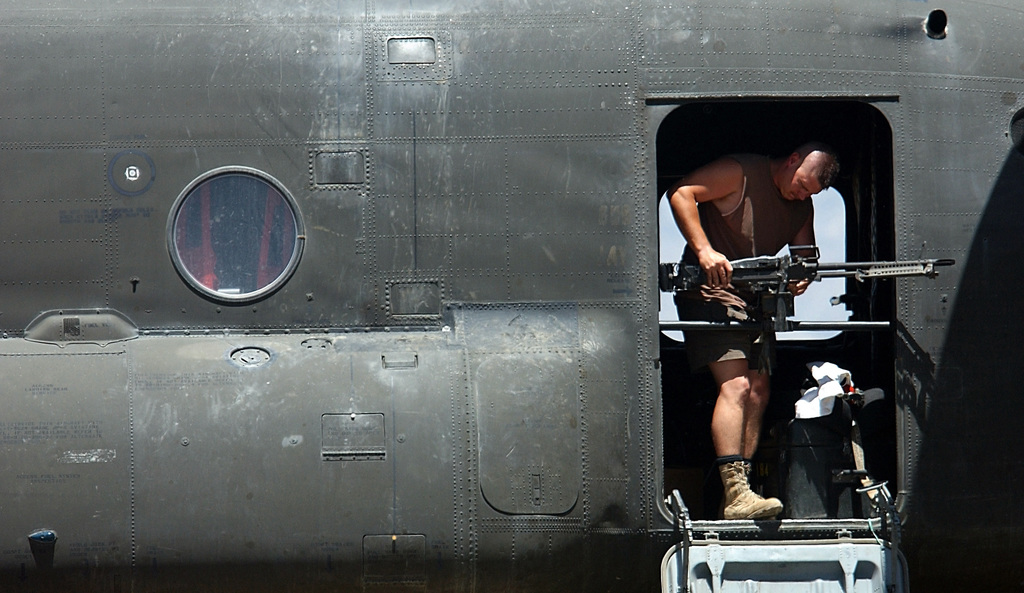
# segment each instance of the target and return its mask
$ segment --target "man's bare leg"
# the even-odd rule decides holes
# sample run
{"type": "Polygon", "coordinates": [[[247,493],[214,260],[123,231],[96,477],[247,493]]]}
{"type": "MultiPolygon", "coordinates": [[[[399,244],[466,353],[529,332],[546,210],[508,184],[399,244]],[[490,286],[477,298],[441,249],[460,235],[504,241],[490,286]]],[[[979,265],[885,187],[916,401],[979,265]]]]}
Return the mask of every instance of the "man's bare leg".
{"type": "Polygon", "coordinates": [[[719,389],[711,425],[711,432],[716,455],[721,457],[744,454],[745,428],[747,424],[746,413],[749,404],[750,386],[748,375],[748,364],[746,358],[709,363],[709,367],[719,389]]]}
{"type": "Polygon", "coordinates": [[[713,362],[709,366],[719,389],[712,421],[711,431],[720,473],[724,488],[723,519],[761,519],[775,517],[782,509],[782,503],[776,498],[763,499],[749,489],[748,474],[751,469],[745,453],[752,455],[756,448],[761,426],[761,416],[767,403],[768,389],[768,376],[749,370],[746,359],[713,362]]]}
{"type": "Polygon", "coordinates": [[[745,459],[749,460],[753,458],[759,443],[763,418],[770,396],[770,374],[751,369],[748,373],[748,383],[750,387],[750,392],[744,410],[744,416],[742,454],[745,459]]]}

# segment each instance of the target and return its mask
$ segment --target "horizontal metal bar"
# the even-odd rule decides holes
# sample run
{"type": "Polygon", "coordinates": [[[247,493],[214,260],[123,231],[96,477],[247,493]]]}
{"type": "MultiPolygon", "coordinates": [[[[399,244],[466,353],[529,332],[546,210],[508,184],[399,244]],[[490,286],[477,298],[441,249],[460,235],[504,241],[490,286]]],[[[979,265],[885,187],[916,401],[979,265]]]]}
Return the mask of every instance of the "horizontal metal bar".
{"type": "Polygon", "coordinates": [[[800,321],[794,321],[791,328],[795,331],[874,331],[882,331],[890,329],[892,326],[890,322],[886,321],[849,321],[845,322],[839,321],[830,322],[800,321]]]}
{"type": "MultiPolygon", "coordinates": [[[[883,331],[892,328],[889,321],[788,321],[786,331],[883,331]]],[[[659,321],[659,327],[660,331],[706,331],[741,330],[760,331],[762,327],[760,323],[746,322],[674,321],[659,321]]]]}
{"type": "MultiPolygon", "coordinates": [[[[743,535],[756,536],[763,541],[767,528],[777,534],[783,533],[798,536],[802,533],[817,535],[844,532],[860,534],[881,532],[884,528],[881,518],[876,517],[869,519],[784,519],[772,522],[766,522],[747,520],[692,520],[692,530],[702,535],[709,532],[718,533],[721,539],[743,539],[743,535]]],[[[800,539],[786,540],[786,544],[800,545],[800,539]]]]}

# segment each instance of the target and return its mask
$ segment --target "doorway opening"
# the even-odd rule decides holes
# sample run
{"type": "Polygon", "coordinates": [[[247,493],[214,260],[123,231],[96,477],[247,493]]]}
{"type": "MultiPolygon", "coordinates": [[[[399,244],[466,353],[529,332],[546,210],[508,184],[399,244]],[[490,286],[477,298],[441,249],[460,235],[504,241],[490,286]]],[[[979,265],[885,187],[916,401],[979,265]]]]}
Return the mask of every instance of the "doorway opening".
{"type": "MultiPolygon", "coordinates": [[[[839,157],[842,170],[831,191],[814,197],[816,238],[824,261],[881,261],[895,259],[895,227],[892,130],[884,115],[871,104],[855,101],[818,100],[762,101],[697,101],[677,106],[660,124],[657,136],[657,198],[688,172],[723,155],[744,152],[784,157],[803,142],[815,140],[832,145],[839,157]]],[[[887,397],[871,410],[870,426],[862,425],[867,468],[875,480],[888,480],[890,491],[896,492],[895,330],[839,332],[779,334],[770,405],[766,411],[752,484],[766,495],[785,495],[788,460],[794,455],[787,435],[794,418],[794,407],[809,376],[808,362],[829,361],[850,372],[857,387],[883,389],[887,397]]],[[[686,342],[677,334],[662,331],[661,342],[665,491],[679,490],[695,519],[716,519],[722,490],[709,431],[717,389],[707,370],[691,372],[686,356],[686,342]]],[[[893,321],[895,317],[895,283],[891,280],[868,282],[841,280],[795,299],[796,318],[807,320],[893,321]],[[841,304],[831,305],[834,296],[841,304]]],[[[679,261],[682,242],[668,240],[667,234],[679,236],[673,220],[664,220],[667,208],[660,204],[662,244],[675,245],[662,251],[661,262],[679,261]]],[[[843,507],[822,512],[836,518],[863,516],[859,499],[851,490],[843,507]]],[[[670,295],[662,300],[662,319],[677,319],[670,295]]],[[[849,435],[839,435],[839,444],[848,443],[849,435]]]]}

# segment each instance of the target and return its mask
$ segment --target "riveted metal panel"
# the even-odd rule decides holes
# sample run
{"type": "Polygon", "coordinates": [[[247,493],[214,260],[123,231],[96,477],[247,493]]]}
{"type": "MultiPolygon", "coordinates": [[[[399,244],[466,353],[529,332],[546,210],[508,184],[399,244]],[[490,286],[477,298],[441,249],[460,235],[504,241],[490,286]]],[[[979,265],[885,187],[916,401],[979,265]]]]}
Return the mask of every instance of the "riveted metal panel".
{"type": "Polygon", "coordinates": [[[578,324],[575,306],[554,304],[549,306],[469,307],[456,312],[457,331],[468,345],[470,381],[477,414],[480,486],[484,498],[494,510],[514,514],[563,514],[572,510],[580,495],[582,475],[581,460],[583,433],[579,379],[578,324]]]}
{"type": "Polygon", "coordinates": [[[0,472],[5,477],[0,486],[0,498],[18,512],[5,512],[2,525],[8,535],[0,541],[0,555],[7,561],[36,566],[30,553],[28,535],[42,529],[54,531],[58,539],[48,553],[56,565],[81,565],[85,563],[111,565],[125,562],[129,554],[132,443],[129,430],[131,381],[129,355],[118,345],[76,344],[66,349],[50,344],[35,344],[19,340],[0,341],[0,374],[3,378],[4,413],[0,419],[0,472]]]}

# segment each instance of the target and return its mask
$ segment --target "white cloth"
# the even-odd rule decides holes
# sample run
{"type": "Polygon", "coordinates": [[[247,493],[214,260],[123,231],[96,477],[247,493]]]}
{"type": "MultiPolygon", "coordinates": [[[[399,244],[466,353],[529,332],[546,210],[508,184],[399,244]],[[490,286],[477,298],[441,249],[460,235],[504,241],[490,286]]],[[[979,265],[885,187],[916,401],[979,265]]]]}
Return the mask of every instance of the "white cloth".
{"type": "Polygon", "coordinates": [[[805,391],[802,397],[795,404],[795,416],[799,419],[806,419],[817,418],[829,415],[832,411],[835,403],[835,398],[843,395],[845,385],[853,384],[851,374],[833,363],[819,361],[806,364],[818,385],[805,391]]]}

